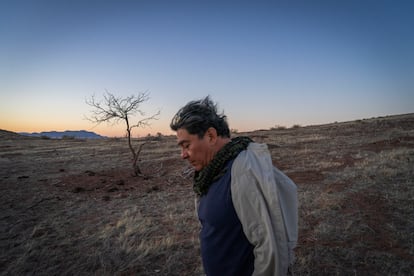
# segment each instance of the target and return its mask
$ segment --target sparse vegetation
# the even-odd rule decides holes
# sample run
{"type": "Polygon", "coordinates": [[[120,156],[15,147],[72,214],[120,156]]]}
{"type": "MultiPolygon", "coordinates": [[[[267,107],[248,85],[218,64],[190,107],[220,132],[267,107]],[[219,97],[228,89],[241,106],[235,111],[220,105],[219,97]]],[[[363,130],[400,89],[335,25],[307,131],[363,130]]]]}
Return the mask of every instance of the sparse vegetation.
{"type": "Polygon", "coordinates": [[[279,125],[275,125],[275,126],[270,128],[270,130],[283,130],[287,128],[284,126],[279,125]]]}
{"type": "MultiPolygon", "coordinates": [[[[163,136],[162,143],[149,143],[142,151],[142,168],[148,170],[163,164],[163,174],[149,179],[132,177],[128,168],[129,149],[123,146],[126,139],[88,140],[82,143],[60,140],[23,137],[6,132],[0,132],[0,207],[2,211],[0,219],[0,275],[40,274],[45,275],[65,274],[70,275],[202,275],[198,238],[199,223],[196,219],[191,179],[192,171],[181,158],[173,136],[163,136]]],[[[296,251],[297,259],[294,269],[295,275],[411,275],[414,270],[414,170],[414,114],[365,120],[363,124],[356,121],[295,129],[271,130],[247,133],[256,140],[268,144],[275,164],[297,183],[299,190],[299,242],[296,251]]]]}

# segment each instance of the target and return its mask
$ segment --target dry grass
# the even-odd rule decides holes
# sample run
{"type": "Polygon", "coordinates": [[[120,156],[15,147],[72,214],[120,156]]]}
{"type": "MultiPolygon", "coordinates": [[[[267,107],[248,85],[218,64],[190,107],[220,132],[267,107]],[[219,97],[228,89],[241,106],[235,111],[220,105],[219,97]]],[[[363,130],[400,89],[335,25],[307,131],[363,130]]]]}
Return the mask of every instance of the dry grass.
{"type": "MultiPolygon", "coordinates": [[[[27,138],[0,131],[0,275],[34,274],[39,275],[203,275],[199,254],[198,231],[199,225],[195,215],[194,198],[191,186],[191,171],[186,163],[180,160],[174,137],[163,137],[146,145],[142,153],[142,169],[153,176],[147,179],[133,177],[130,167],[130,155],[124,139],[94,140],[54,140],[27,138]]],[[[299,243],[296,250],[297,260],[294,269],[297,275],[411,275],[414,270],[414,124],[414,114],[335,124],[287,129],[283,128],[246,133],[257,141],[268,143],[275,164],[284,171],[297,183],[299,190],[299,243]]]]}

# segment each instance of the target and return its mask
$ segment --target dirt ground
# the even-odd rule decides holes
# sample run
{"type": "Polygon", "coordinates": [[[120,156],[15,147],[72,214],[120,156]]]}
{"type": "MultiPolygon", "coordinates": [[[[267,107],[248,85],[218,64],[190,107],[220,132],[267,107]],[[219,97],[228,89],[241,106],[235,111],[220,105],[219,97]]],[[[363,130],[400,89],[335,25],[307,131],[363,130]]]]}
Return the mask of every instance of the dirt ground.
{"type": "MultiPolygon", "coordinates": [[[[136,177],[132,175],[130,155],[125,139],[83,140],[70,139],[58,140],[23,137],[7,131],[0,131],[0,275],[90,275],[202,275],[198,238],[199,224],[196,217],[192,184],[192,169],[179,156],[174,137],[162,137],[145,145],[141,157],[140,166],[147,177],[136,177]]],[[[293,269],[296,275],[414,275],[414,114],[403,115],[316,126],[274,129],[235,134],[249,136],[256,141],[268,144],[274,163],[297,183],[299,194],[299,241],[296,250],[297,259],[293,269]]]]}

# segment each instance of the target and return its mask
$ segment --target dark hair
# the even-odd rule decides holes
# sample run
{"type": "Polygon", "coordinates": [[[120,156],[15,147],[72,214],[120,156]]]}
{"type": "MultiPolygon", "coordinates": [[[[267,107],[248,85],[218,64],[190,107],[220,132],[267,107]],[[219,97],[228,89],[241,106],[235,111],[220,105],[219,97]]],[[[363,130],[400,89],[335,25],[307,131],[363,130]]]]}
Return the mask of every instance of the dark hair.
{"type": "Polygon", "coordinates": [[[191,134],[195,134],[202,138],[208,129],[208,128],[212,127],[216,129],[218,136],[230,138],[230,132],[226,117],[224,114],[218,114],[217,109],[217,105],[213,103],[209,96],[201,100],[193,101],[189,102],[176,113],[172,120],[170,124],[171,129],[175,131],[179,129],[185,129],[191,134]]]}

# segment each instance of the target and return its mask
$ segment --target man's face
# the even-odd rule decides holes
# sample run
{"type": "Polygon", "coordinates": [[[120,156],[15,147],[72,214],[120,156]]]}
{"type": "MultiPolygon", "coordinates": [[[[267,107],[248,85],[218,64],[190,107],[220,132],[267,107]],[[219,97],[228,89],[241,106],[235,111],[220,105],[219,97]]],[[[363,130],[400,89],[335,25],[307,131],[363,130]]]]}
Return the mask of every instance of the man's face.
{"type": "Polygon", "coordinates": [[[214,154],[213,152],[213,148],[210,137],[206,134],[201,138],[197,135],[188,133],[188,131],[184,129],[177,129],[177,142],[181,149],[181,158],[188,160],[190,164],[194,167],[196,171],[202,170],[212,159],[214,154]]]}

